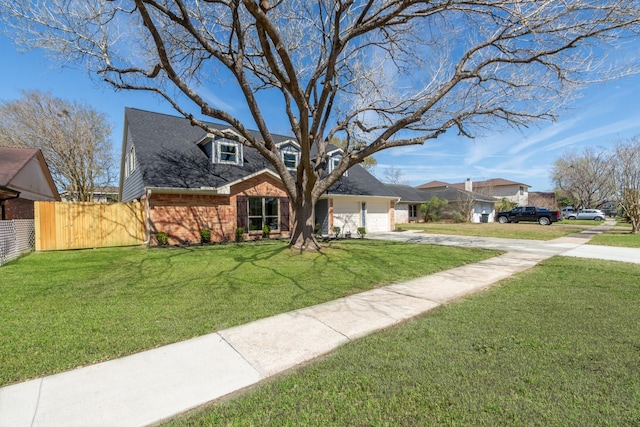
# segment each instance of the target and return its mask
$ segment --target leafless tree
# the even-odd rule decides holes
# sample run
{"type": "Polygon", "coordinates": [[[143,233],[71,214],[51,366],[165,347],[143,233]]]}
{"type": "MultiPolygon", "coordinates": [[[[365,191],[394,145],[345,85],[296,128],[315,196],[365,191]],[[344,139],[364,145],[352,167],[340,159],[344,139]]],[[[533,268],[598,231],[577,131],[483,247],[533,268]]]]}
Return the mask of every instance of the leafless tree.
{"type": "Polygon", "coordinates": [[[408,185],[408,181],[404,178],[402,170],[398,167],[394,165],[387,167],[384,171],[384,177],[381,179],[385,182],[389,184],[400,185],[408,185]]]}
{"type": "Polygon", "coordinates": [[[316,248],[312,220],[315,202],[347,169],[382,149],[423,143],[453,128],[467,137],[498,123],[521,127],[542,119],[553,119],[559,104],[575,84],[627,73],[637,64],[622,63],[616,58],[603,59],[614,43],[622,43],[637,35],[638,23],[638,0],[492,0],[274,0],[270,1],[242,0],[0,0],[0,11],[17,41],[31,47],[42,47],[58,53],[66,64],[78,60],[115,88],[158,92],[180,113],[213,135],[220,133],[195,116],[196,112],[234,127],[244,143],[257,149],[277,170],[291,199],[294,225],[290,244],[299,249],[316,248]],[[277,151],[263,112],[280,107],[302,149],[297,174],[290,175],[277,151]],[[230,81],[239,89],[253,123],[243,122],[230,111],[209,100],[207,93],[217,85],[230,81]],[[327,144],[334,136],[351,141],[339,165],[329,174],[324,171],[327,144]],[[261,137],[252,136],[246,126],[257,126],[261,137]],[[274,96],[257,96],[261,90],[274,96]]]}
{"type": "Polygon", "coordinates": [[[111,185],[114,170],[110,139],[111,127],[105,115],[81,103],[69,101],[54,97],[50,94],[37,91],[29,91],[17,100],[0,103],[0,146],[28,147],[41,149],[56,185],[61,192],[67,192],[72,199],[78,201],[92,201],[95,189],[111,185]]]}
{"type": "Polygon", "coordinates": [[[640,228],[640,137],[637,136],[624,143],[617,144],[610,159],[608,171],[613,185],[616,199],[622,209],[623,215],[628,218],[632,225],[632,233],[637,233],[640,228]]]}
{"type": "Polygon", "coordinates": [[[585,208],[597,208],[612,198],[612,189],[606,171],[610,155],[604,150],[589,147],[580,152],[573,150],[565,152],[559,159],[555,161],[551,173],[552,179],[557,187],[572,196],[574,209],[585,208]]]}

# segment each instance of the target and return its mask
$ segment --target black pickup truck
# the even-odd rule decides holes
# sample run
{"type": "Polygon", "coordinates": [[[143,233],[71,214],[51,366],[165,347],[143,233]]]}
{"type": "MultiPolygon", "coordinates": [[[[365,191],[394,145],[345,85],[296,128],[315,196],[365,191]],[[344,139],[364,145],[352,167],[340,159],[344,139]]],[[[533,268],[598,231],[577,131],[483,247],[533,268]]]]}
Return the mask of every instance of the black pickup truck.
{"type": "Polygon", "coordinates": [[[528,206],[524,207],[518,207],[510,211],[500,212],[496,214],[497,221],[500,223],[517,223],[521,221],[528,221],[537,222],[542,225],[549,225],[554,222],[561,220],[561,212],[538,208],[533,206],[528,206]]]}

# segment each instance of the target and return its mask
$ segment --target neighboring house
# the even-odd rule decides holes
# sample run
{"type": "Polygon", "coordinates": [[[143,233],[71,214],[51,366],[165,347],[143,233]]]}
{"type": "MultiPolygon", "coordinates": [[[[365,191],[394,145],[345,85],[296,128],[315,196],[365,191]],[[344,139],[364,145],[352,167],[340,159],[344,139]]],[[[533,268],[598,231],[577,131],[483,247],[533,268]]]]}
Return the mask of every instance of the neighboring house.
{"type": "MultiPolygon", "coordinates": [[[[92,202],[99,203],[112,203],[118,201],[119,188],[117,187],[105,186],[107,187],[99,187],[94,190],[93,195],[92,202]]],[[[67,191],[60,192],[60,195],[62,200],[66,202],[77,202],[78,200],[77,194],[73,194],[67,191]]]]}
{"type": "Polygon", "coordinates": [[[495,204],[496,200],[494,198],[448,186],[436,188],[422,189],[416,188],[406,185],[395,185],[387,184],[400,198],[395,207],[395,214],[396,224],[413,222],[417,222],[423,219],[420,209],[420,205],[430,200],[435,196],[439,198],[447,200],[447,205],[443,210],[443,218],[452,218],[454,211],[460,212],[464,216],[469,215],[468,219],[472,222],[493,222],[495,214],[495,204]]]}
{"type": "Polygon", "coordinates": [[[34,219],[34,201],[59,201],[60,197],[40,149],[26,148],[0,147],[0,220],[27,219],[34,219]]]}
{"type": "Polygon", "coordinates": [[[505,199],[516,203],[520,206],[525,206],[529,205],[529,185],[500,178],[474,182],[470,178],[461,183],[448,184],[440,181],[432,181],[421,185],[416,188],[420,189],[434,189],[439,188],[452,187],[492,197],[499,201],[505,199]]]}
{"type": "MultiPolygon", "coordinates": [[[[222,138],[208,134],[185,118],[126,108],[125,117],[119,199],[124,202],[140,199],[145,205],[149,236],[159,232],[167,232],[170,244],[199,242],[201,229],[211,230],[211,241],[233,240],[237,228],[244,228],[247,238],[260,237],[264,225],[270,226],[272,236],[288,237],[292,226],[291,209],[284,185],[270,163],[254,149],[228,138],[222,138]]],[[[320,224],[324,233],[329,233],[335,227],[340,227],[342,232],[356,233],[358,227],[365,227],[368,232],[393,230],[394,226],[394,207],[397,196],[363,168],[356,165],[321,197],[315,208],[315,222],[320,224]]],[[[298,143],[292,137],[273,135],[285,163],[293,172],[298,164],[300,155],[298,143]]],[[[337,147],[329,152],[328,168],[334,167],[342,153],[337,147]]],[[[227,125],[212,125],[231,136],[235,131],[227,125]]]]}

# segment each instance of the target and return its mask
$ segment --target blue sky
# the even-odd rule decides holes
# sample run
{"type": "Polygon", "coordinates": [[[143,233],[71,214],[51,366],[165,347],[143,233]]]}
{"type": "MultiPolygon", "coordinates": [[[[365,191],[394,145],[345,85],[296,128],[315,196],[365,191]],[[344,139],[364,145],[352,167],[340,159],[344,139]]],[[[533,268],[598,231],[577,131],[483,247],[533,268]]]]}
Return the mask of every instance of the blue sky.
{"type": "MultiPolygon", "coordinates": [[[[422,146],[405,147],[384,151],[375,155],[378,165],[374,172],[379,178],[384,179],[386,169],[393,166],[401,171],[403,181],[414,186],[433,180],[459,183],[467,178],[477,181],[494,178],[502,178],[530,185],[532,191],[549,191],[554,188],[548,173],[554,161],[568,149],[590,147],[606,147],[640,133],[640,76],[631,76],[612,82],[591,86],[584,90],[581,98],[571,102],[567,111],[562,111],[557,122],[541,122],[539,126],[523,130],[501,129],[490,131],[472,140],[449,133],[422,146]]],[[[172,114],[177,114],[167,103],[152,95],[139,92],[116,92],[109,86],[93,80],[85,71],[63,68],[39,52],[19,53],[15,45],[6,37],[0,35],[0,101],[18,99],[21,90],[36,90],[49,91],[55,96],[71,100],[83,101],[107,115],[114,128],[111,140],[119,162],[122,137],[122,125],[125,106],[172,114]]],[[[222,93],[206,92],[206,97],[229,110],[243,120],[250,118],[241,103],[234,101],[233,91],[222,93]]],[[[268,121],[274,133],[291,134],[287,127],[287,121],[271,116],[268,121]]]]}

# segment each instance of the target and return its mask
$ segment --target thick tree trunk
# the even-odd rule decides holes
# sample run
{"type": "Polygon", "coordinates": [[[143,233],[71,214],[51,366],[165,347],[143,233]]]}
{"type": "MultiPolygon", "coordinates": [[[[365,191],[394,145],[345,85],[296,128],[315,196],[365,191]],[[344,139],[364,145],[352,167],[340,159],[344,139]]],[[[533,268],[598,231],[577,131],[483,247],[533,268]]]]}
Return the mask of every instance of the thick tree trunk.
{"type": "Polygon", "coordinates": [[[290,247],[301,251],[317,251],[321,248],[314,236],[314,204],[309,200],[303,201],[296,203],[292,203],[293,225],[290,242],[290,247]]]}

